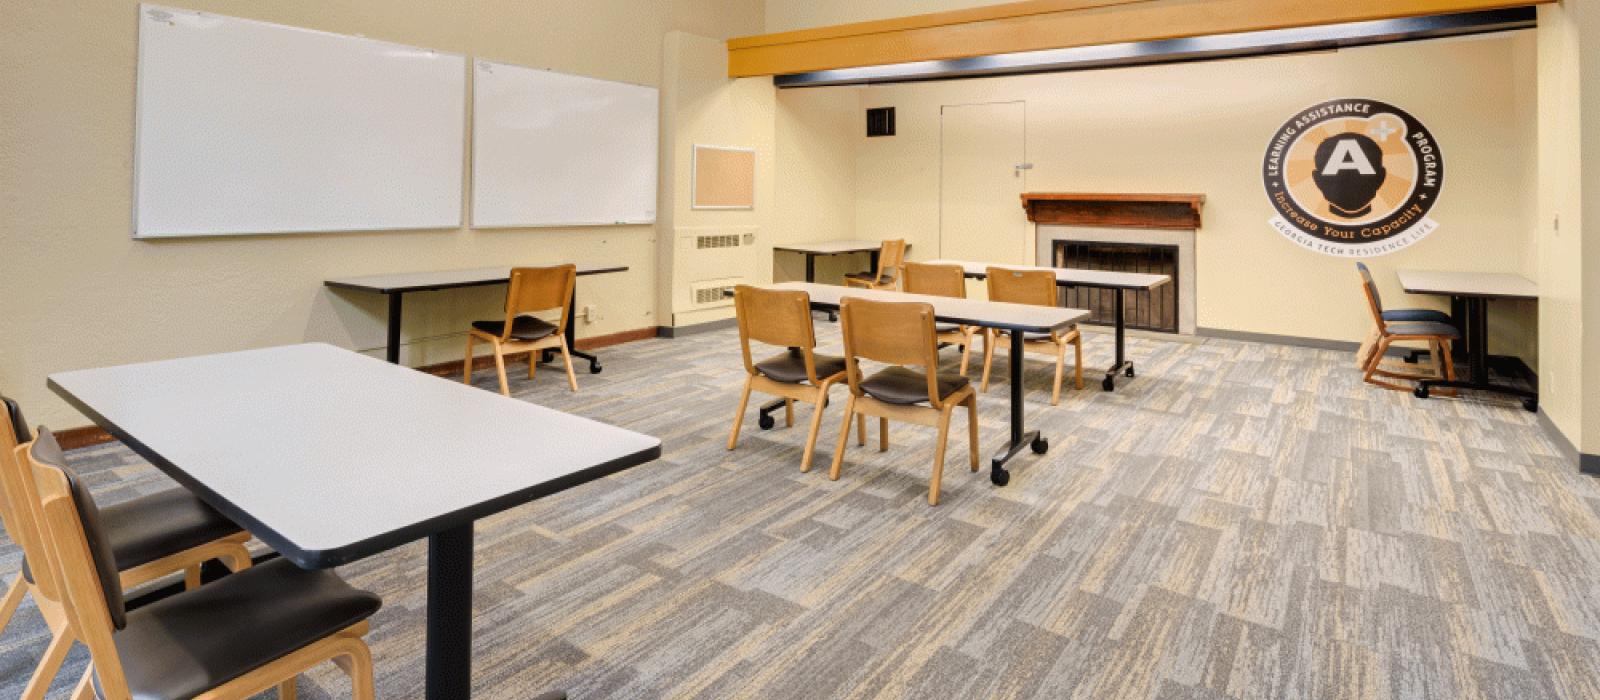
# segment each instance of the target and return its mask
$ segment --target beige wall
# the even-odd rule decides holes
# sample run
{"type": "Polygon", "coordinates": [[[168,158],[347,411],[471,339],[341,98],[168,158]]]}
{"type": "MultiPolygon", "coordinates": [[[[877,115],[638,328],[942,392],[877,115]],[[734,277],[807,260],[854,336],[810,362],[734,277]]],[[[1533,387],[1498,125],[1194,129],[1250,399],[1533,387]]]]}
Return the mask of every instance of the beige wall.
{"type": "MultiPolygon", "coordinates": [[[[129,236],[137,1],[127,0],[78,3],[0,0],[0,223],[0,281],[8,311],[0,345],[0,389],[22,401],[33,420],[68,427],[86,422],[44,388],[45,374],[68,369],[311,340],[382,354],[385,308],[379,297],[331,292],[320,284],[329,276],[526,262],[601,260],[629,265],[630,272],[582,279],[577,303],[598,305],[602,320],[578,325],[581,337],[655,326],[655,227],[362,233],[133,242],[129,236]]],[[[677,27],[725,37],[762,30],[761,0],[583,1],[281,0],[269,3],[183,0],[185,7],[397,42],[634,83],[660,84],[663,36],[677,27]]],[[[492,317],[504,292],[494,287],[407,297],[405,363],[420,364],[460,359],[460,334],[470,319],[492,317]]]]}
{"type": "MultiPolygon", "coordinates": [[[[1527,31],[1514,36],[1406,44],[1338,52],[1133,69],[858,88],[862,107],[896,106],[898,135],[870,140],[858,133],[856,233],[864,239],[906,235],[913,243],[913,259],[938,256],[941,105],[1024,100],[1027,114],[1027,191],[1194,192],[1207,194],[1204,228],[1198,233],[1198,322],[1200,327],[1347,341],[1360,340],[1371,326],[1349,261],[1309,252],[1286,240],[1266,224],[1272,213],[1258,170],[1271,133],[1299,109],[1333,97],[1365,96],[1390,102],[1410,111],[1435,132],[1447,158],[1447,185],[1431,216],[1442,224],[1435,234],[1406,250],[1370,261],[1389,305],[1443,305],[1437,298],[1405,298],[1392,272],[1401,267],[1536,272],[1534,162],[1535,127],[1533,34],[1527,31]]],[[[1497,310],[1492,350],[1536,360],[1532,307],[1503,303],[1497,310]]]]}
{"type": "Polygon", "coordinates": [[[1581,128],[1578,24],[1575,11],[1556,5],[1540,8],[1538,36],[1539,77],[1538,142],[1538,244],[1537,277],[1541,287],[1539,345],[1543,354],[1541,398],[1542,409],[1574,444],[1582,445],[1585,432],[1582,388],[1588,374],[1600,371],[1600,367],[1585,368],[1583,264],[1584,247],[1583,158],[1578,144],[1585,142],[1581,128]]]}

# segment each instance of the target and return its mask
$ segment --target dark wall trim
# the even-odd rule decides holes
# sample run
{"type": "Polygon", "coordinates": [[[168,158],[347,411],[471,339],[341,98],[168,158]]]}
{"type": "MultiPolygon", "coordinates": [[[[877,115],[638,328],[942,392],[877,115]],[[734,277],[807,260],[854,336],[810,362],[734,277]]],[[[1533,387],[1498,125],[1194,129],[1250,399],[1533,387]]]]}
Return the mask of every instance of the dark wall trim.
{"type": "MultiPolygon", "coordinates": [[[[1205,337],[1239,341],[1306,347],[1317,349],[1355,352],[1360,347],[1360,343],[1326,339],[1252,332],[1200,327],[1196,329],[1196,335],[1205,337]]],[[[1410,351],[1391,347],[1391,355],[1400,355],[1410,351]]]]}
{"type": "Polygon", "coordinates": [[[1529,7],[1287,29],[1260,31],[1187,38],[1034,51],[956,59],[819,71],[774,76],[774,84],[781,88],[908,82],[1002,76],[1166,64],[1321,51],[1532,28],[1537,27],[1537,11],[1529,7]]]}
{"type": "Polygon", "coordinates": [[[674,338],[699,334],[737,327],[737,318],[732,317],[698,324],[670,327],[666,326],[660,327],[659,332],[660,337],[669,338],[674,338]]]}
{"type": "Polygon", "coordinates": [[[1579,471],[1581,473],[1593,476],[1600,476],[1600,455],[1585,454],[1581,454],[1579,461],[1579,471]]]}

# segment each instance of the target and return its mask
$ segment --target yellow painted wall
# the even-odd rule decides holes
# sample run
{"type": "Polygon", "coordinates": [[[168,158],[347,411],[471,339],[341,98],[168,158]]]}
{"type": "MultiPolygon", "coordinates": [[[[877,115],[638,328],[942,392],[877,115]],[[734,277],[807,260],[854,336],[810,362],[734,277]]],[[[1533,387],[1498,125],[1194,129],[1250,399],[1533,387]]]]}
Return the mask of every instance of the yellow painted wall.
{"type": "Polygon", "coordinates": [[[1537,276],[1541,288],[1539,342],[1543,357],[1541,365],[1541,408],[1574,445],[1583,445],[1585,408],[1582,388],[1587,377],[1600,369],[1585,367],[1583,262],[1584,246],[1583,159],[1579,144],[1583,143],[1580,107],[1582,87],[1579,77],[1579,27],[1575,11],[1569,7],[1545,6],[1539,10],[1538,49],[1538,243],[1537,276]]]}
{"type": "MultiPolygon", "coordinates": [[[[1371,326],[1350,261],[1306,251],[1285,239],[1266,224],[1273,214],[1258,170],[1273,130],[1303,107],[1337,97],[1368,97],[1390,102],[1414,114],[1437,135],[1447,159],[1446,186],[1431,216],[1442,224],[1437,233],[1404,251],[1369,260],[1389,305],[1446,305],[1441,299],[1404,296],[1392,273],[1402,267],[1536,273],[1534,160],[1535,118],[1535,41],[1531,31],[1510,36],[1416,43],[1325,53],[1144,68],[858,88],[862,107],[895,106],[899,134],[892,138],[858,137],[856,225],[860,238],[907,236],[914,244],[912,259],[938,256],[941,105],[1020,100],[1027,102],[1027,190],[1097,192],[1199,192],[1207,195],[1197,257],[1199,327],[1345,341],[1359,341],[1371,326]]],[[[1492,350],[1537,361],[1531,304],[1499,304],[1493,322],[1492,350]]]]}
{"type": "MultiPolygon", "coordinates": [[[[133,242],[129,236],[137,1],[72,2],[0,0],[0,285],[8,313],[0,338],[0,389],[22,401],[33,420],[67,427],[87,422],[44,388],[46,373],[69,369],[314,340],[382,355],[385,309],[380,297],[332,292],[321,287],[327,276],[588,259],[624,263],[630,272],[580,280],[577,303],[598,305],[603,319],[577,328],[581,337],[656,326],[655,226],[528,230],[389,232],[133,242]]],[[[463,3],[426,0],[280,0],[250,3],[219,0],[173,0],[184,7],[396,42],[633,83],[660,84],[663,36],[677,27],[721,37],[757,33],[763,29],[761,0],[585,0],[478,0],[463,3]]],[[[493,318],[504,290],[493,287],[408,296],[404,361],[414,365],[460,359],[462,332],[472,318],[493,318]]]]}

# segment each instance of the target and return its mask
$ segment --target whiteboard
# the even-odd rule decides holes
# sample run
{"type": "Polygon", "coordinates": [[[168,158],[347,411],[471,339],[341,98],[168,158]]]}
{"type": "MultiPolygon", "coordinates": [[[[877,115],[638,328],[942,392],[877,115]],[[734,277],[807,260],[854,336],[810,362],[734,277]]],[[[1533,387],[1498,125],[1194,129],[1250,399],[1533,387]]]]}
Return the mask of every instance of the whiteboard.
{"type": "Polygon", "coordinates": [[[461,226],[465,136],[466,59],[462,56],[366,39],[152,5],[140,5],[133,235],[138,238],[326,231],[455,228],[461,226]]]}
{"type": "Polygon", "coordinates": [[[657,89],[479,60],[474,71],[472,226],[478,228],[573,225],[648,224],[655,220],[659,99],[657,89]]]}

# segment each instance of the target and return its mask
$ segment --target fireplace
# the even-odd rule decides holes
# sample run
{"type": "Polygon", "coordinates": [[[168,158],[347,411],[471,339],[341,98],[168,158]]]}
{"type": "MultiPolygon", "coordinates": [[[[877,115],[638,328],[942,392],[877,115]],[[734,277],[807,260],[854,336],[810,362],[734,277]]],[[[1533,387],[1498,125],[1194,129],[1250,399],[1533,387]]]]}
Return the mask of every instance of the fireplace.
{"type": "MultiPolygon", "coordinates": [[[[1173,278],[1173,282],[1153,289],[1131,292],[1124,298],[1126,326],[1130,328],[1172,333],[1180,332],[1180,292],[1182,278],[1179,267],[1179,246],[1103,241],[1055,240],[1050,264],[1055,267],[1158,274],[1164,274],[1173,278]]],[[[1060,303],[1065,306],[1090,310],[1092,315],[1085,323],[1101,325],[1114,325],[1116,296],[1115,290],[1097,288],[1075,287],[1060,289],[1060,303]]]]}

